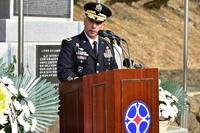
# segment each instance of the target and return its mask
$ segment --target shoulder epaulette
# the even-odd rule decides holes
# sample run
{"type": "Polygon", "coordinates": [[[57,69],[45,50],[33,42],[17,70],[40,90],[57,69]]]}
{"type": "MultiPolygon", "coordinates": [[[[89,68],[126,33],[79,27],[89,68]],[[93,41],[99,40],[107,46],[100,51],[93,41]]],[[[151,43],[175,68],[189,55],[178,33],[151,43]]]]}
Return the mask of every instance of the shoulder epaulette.
{"type": "Polygon", "coordinates": [[[70,41],[73,39],[71,38],[66,38],[63,40],[70,41]]]}

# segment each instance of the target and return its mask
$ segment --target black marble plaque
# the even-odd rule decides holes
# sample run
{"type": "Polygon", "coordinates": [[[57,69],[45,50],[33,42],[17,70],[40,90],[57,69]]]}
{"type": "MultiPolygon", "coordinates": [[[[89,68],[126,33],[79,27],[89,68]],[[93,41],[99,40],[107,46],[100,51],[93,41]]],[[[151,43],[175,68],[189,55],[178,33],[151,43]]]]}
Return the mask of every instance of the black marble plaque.
{"type": "Polygon", "coordinates": [[[57,62],[60,49],[60,45],[36,45],[36,76],[45,78],[46,79],[50,82],[56,85],[57,86],[59,82],[57,78],[57,62]]]}
{"type": "MultiPolygon", "coordinates": [[[[70,13],[71,15],[71,4],[72,0],[24,0],[24,16],[31,16],[52,17],[56,17],[71,18],[70,13]]],[[[18,1],[20,0],[14,0],[14,15],[17,16],[18,14],[18,1]]]]}

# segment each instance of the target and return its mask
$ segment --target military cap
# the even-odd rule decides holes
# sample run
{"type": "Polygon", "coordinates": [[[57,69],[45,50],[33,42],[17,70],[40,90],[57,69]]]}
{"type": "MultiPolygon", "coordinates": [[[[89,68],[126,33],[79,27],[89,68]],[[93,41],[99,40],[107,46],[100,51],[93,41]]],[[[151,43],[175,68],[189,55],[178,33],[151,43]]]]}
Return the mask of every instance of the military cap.
{"type": "Polygon", "coordinates": [[[85,15],[90,19],[94,20],[96,22],[103,22],[109,17],[113,14],[112,13],[110,9],[104,5],[100,3],[90,2],[88,3],[87,3],[84,5],[85,15]]]}

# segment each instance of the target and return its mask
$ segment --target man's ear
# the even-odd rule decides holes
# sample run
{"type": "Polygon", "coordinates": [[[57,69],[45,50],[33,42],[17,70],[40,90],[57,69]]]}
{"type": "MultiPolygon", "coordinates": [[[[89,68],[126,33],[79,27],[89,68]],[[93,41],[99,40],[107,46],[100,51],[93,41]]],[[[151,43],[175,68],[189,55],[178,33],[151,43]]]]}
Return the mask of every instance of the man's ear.
{"type": "Polygon", "coordinates": [[[83,23],[85,26],[86,17],[84,17],[83,19],[83,23]]]}
{"type": "Polygon", "coordinates": [[[100,29],[104,30],[103,29],[106,24],[106,22],[103,22],[102,24],[102,28],[100,29]]]}

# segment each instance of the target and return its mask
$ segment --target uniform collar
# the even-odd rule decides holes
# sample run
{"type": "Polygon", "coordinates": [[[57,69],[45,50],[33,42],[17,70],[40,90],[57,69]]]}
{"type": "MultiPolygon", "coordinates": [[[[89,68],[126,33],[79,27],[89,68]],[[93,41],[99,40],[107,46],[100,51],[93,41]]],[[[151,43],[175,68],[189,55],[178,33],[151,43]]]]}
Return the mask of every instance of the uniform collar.
{"type": "Polygon", "coordinates": [[[90,38],[86,33],[84,30],[84,33],[86,36],[90,44],[92,45],[94,41],[96,41],[98,45],[98,40],[99,42],[98,38],[98,34],[97,37],[94,39],[90,38]]]}

